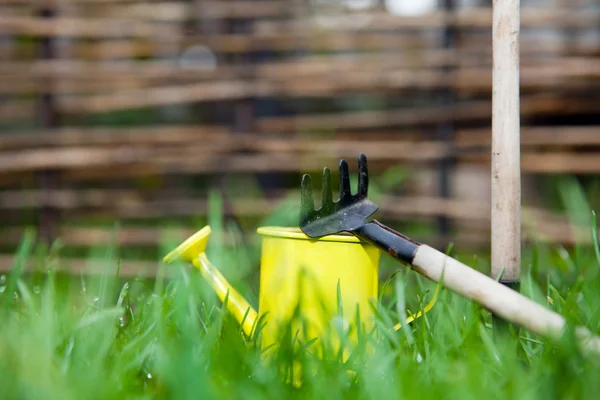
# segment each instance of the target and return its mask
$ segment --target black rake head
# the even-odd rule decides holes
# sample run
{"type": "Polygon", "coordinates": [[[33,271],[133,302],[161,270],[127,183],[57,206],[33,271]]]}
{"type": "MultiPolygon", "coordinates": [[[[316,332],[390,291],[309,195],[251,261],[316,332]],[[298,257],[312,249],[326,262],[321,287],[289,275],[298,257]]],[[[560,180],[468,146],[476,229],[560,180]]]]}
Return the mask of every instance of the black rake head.
{"type": "Polygon", "coordinates": [[[366,219],[378,210],[378,206],[367,198],[368,192],[368,175],[367,158],[361,153],[358,159],[359,175],[357,192],[353,195],[351,191],[348,163],[342,159],[339,165],[340,183],[339,198],[335,203],[332,199],[331,174],[328,168],[323,168],[321,208],[315,209],[312,193],[312,180],[310,174],[305,174],[302,179],[301,194],[300,228],[308,237],[316,238],[337,233],[356,230],[366,223],[366,219]]]}

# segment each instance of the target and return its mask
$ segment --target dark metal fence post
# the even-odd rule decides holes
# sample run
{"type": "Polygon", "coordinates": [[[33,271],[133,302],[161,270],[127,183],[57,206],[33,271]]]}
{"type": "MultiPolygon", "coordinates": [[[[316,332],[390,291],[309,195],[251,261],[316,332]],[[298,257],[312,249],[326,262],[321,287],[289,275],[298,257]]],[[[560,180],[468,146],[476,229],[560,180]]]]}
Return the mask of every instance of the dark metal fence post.
{"type": "MultiPolygon", "coordinates": [[[[439,196],[443,198],[451,198],[451,189],[452,169],[454,162],[454,157],[450,156],[441,157],[438,163],[438,184],[439,196]]],[[[437,138],[450,148],[452,147],[454,135],[454,125],[452,121],[445,121],[438,125],[436,134],[437,138]]],[[[455,28],[451,23],[444,26],[442,33],[442,47],[446,50],[455,49],[455,28]]],[[[444,241],[449,236],[451,228],[451,224],[450,220],[447,216],[443,215],[438,217],[437,221],[438,225],[438,231],[444,241]]],[[[440,92],[440,101],[443,106],[451,106],[455,98],[453,88],[443,88],[440,92]]],[[[451,15],[455,9],[455,0],[442,0],[442,5],[447,16],[451,15]]],[[[451,65],[444,65],[441,72],[445,75],[451,74],[455,67],[451,65]]]]}
{"type": "MultiPolygon", "coordinates": [[[[59,177],[57,171],[45,170],[39,173],[37,177],[39,188],[42,191],[44,198],[38,217],[38,229],[40,238],[48,243],[52,242],[56,235],[59,222],[59,210],[48,203],[49,192],[56,190],[59,184],[59,177]]],[[[52,81],[49,81],[39,93],[38,116],[40,128],[44,129],[46,134],[53,134],[52,130],[60,126],[59,113],[56,106],[56,100],[53,91],[52,81]]],[[[55,58],[55,39],[51,36],[40,37],[39,46],[39,58],[46,60],[50,60],[55,58]]],[[[54,2],[50,1],[43,7],[39,11],[39,18],[54,18],[56,14],[54,2]]]]}

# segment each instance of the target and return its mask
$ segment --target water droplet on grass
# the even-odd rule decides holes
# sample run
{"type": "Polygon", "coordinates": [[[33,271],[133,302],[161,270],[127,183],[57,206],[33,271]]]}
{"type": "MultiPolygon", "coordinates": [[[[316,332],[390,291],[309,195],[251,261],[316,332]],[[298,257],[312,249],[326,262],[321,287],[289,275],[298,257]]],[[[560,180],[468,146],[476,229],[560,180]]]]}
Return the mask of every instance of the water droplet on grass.
{"type": "Polygon", "coordinates": [[[41,288],[38,286],[34,286],[33,290],[34,294],[40,294],[41,292],[41,288]]]}
{"type": "Polygon", "coordinates": [[[6,286],[0,286],[0,293],[4,293],[6,289],[6,286]]]}
{"type": "Polygon", "coordinates": [[[151,374],[152,373],[148,373],[146,377],[148,378],[146,379],[152,379],[153,378],[151,374]]]}
{"type": "Polygon", "coordinates": [[[417,353],[416,359],[417,363],[420,363],[418,364],[422,363],[423,359],[422,355],[419,353],[417,353]]]}
{"type": "Polygon", "coordinates": [[[6,282],[6,275],[2,274],[1,276],[0,274],[0,285],[4,285],[6,282]]]}
{"type": "Polygon", "coordinates": [[[125,319],[122,317],[120,317],[119,320],[119,325],[120,327],[124,327],[126,324],[125,319]]]}
{"type": "Polygon", "coordinates": [[[100,297],[96,296],[92,299],[93,303],[95,303],[99,302],[99,298],[100,297]]]}

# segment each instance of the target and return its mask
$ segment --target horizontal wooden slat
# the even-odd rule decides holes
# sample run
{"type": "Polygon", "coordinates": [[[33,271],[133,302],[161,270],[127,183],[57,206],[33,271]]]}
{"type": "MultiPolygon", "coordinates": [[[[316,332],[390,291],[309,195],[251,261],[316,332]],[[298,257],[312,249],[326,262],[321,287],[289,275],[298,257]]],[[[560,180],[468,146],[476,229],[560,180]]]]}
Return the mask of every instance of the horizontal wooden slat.
{"type": "MultiPolygon", "coordinates": [[[[287,117],[275,117],[263,118],[257,121],[257,128],[264,132],[300,131],[304,130],[321,129],[335,130],[368,129],[396,126],[406,126],[422,124],[435,124],[446,121],[473,121],[491,118],[491,101],[474,101],[467,103],[453,105],[449,107],[441,106],[409,107],[401,109],[383,111],[345,112],[332,114],[314,115],[306,115],[287,117]]],[[[523,96],[520,101],[521,112],[522,116],[551,114],[558,115],[583,113],[600,111],[600,104],[582,99],[571,99],[563,98],[553,95],[537,95],[533,96],[523,96]]]]}
{"type": "MultiPolygon", "coordinates": [[[[455,141],[452,145],[453,150],[446,150],[443,144],[422,140],[423,131],[403,132],[381,130],[367,131],[358,135],[347,134],[342,131],[336,132],[337,140],[294,137],[292,132],[281,132],[274,135],[260,135],[256,133],[234,133],[222,126],[182,125],[166,125],[128,128],[68,127],[38,131],[5,132],[0,135],[0,151],[59,147],[63,148],[87,146],[105,146],[109,147],[126,145],[133,146],[187,146],[206,141],[219,143],[224,140],[228,142],[228,151],[238,151],[243,150],[289,152],[332,152],[337,150],[351,153],[361,146],[371,147],[375,150],[392,146],[390,152],[394,152],[401,148],[409,148],[411,152],[431,151],[440,155],[459,155],[463,151],[488,151],[491,141],[491,130],[478,128],[472,129],[458,129],[455,133],[455,141]]],[[[521,131],[521,147],[525,149],[538,147],[591,146],[600,145],[600,126],[549,126],[522,126],[521,131]]]]}
{"type": "MultiPolygon", "coordinates": [[[[191,79],[239,76],[246,76],[266,79],[270,78],[287,79],[291,73],[294,78],[304,76],[309,77],[340,70],[354,72],[375,70],[382,71],[404,69],[454,67],[468,70],[474,68],[491,67],[491,58],[480,56],[484,49],[457,49],[453,50],[445,49],[428,48],[419,51],[417,57],[404,57],[400,54],[387,52],[373,54],[365,53],[295,57],[288,60],[261,63],[253,65],[238,66],[226,64],[220,65],[214,70],[181,66],[176,60],[162,61],[156,59],[147,61],[128,61],[101,62],[78,59],[64,59],[5,62],[0,65],[0,75],[10,79],[35,78],[107,79],[111,77],[122,79],[144,78],[149,79],[172,79],[183,75],[191,79]]],[[[554,55],[550,59],[524,54],[521,58],[522,65],[528,73],[532,68],[547,72],[577,75],[586,73],[593,77],[598,74],[596,57],[581,57],[554,55]]]]}
{"type": "Polygon", "coordinates": [[[267,95],[270,91],[267,83],[257,83],[238,81],[222,81],[214,83],[201,83],[173,86],[147,88],[122,91],[114,93],[97,94],[88,96],[73,96],[59,103],[57,108],[62,112],[75,114],[88,113],[102,113],[112,111],[189,103],[194,102],[204,102],[245,99],[254,96],[267,95]]]}
{"type": "MultiPolygon", "coordinates": [[[[124,228],[118,231],[114,237],[110,231],[96,228],[73,228],[63,232],[62,242],[70,246],[90,246],[110,243],[115,237],[117,246],[138,245],[157,246],[165,236],[166,230],[151,228],[124,228]]],[[[573,233],[568,224],[560,223],[546,223],[543,228],[533,226],[523,230],[523,239],[529,242],[534,241],[565,245],[584,244],[591,244],[591,236],[580,230],[573,233]]],[[[106,260],[71,258],[60,258],[56,264],[57,269],[76,275],[91,275],[116,273],[117,265],[109,265],[106,260]]],[[[125,278],[138,277],[146,277],[151,278],[157,275],[160,261],[141,261],[119,260],[120,276],[125,278]]],[[[452,242],[463,251],[470,249],[480,248],[488,243],[488,235],[483,231],[467,231],[453,235],[452,242]]],[[[448,246],[448,239],[430,235],[419,235],[416,239],[442,250],[448,246]]],[[[14,265],[14,255],[0,255],[0,272],[8,272],[14,265]]],[[[193,233],[194,229],[183,229],[172,233],[171,238],[181,237],[182,239],[193,233]]],[[[168,278],[177,272],[168,268],[163,271],[168,278]]],[[[14,230],[10,238],[20,239],[20,231],[14,230]]],[[[31,271],[35,266],[31,263],[25,266],[25,272],[31,271]]],[[[0,237],[0,243],[7,244],[6,236],[0,237]]],[[[414,237],[409,231],[404,233],[414,237]]],[[[15,242],[14,239],[7,242],[15,242]]]]}
{"type": "MultiPolygon", "coordinates": [[[[339,14],[334,16],[324,16],[316,15],[303,21],[285,22],[276,22],[266,21],[257,25],[257,31],[262,32],[276,32],[284,29],[295,32],[317,29],[342,31],[373,30],[416,29],[420,30],[452,26],[463,28],[491,28],[492,20],[492,7],[474,7],[466,9],[460,9],[451,13],[441,10],[435,11],[413,16],[393,15],[385,12],[363,13],[358,13],[354,15],[339,14]]],[[[589,28],[597,26],[600,19],[600,12],[591,10],[577,10],[558,7],[544,7],[521,7],[520,14],[520,23],[523,30],[531,28],[589,28]]]]}
{"type": "Polygon", "coordinates": [[[70,18],[66,17],[44,18],[25,17],[0,15],[0,34],[9,35],[24,35],[54,37],[108,38],[129,37],[143,38],[158,37],[171,33],[167,28],[151,23],[122,19],[102,18],[70,18]]]}
{"type": "Polygon", "coordinates": [[[27,100],[17,100],[7,99],[0,102],[0,124],[11,121],[15,121],[30,118],[34,115],[35,109],[35,105],[33,101],[27,100]]]}
{"type": "MultiPolygon", "coordinates": [[[[142,38],[113,37],[87,43],[76,39],[64,48],[69,57],[99,60],[117,58],[153,57],[158,54],[176,58],[191,46],[200,45],[207,47],[216,53],[227,53],[236,54],[254,51],[265,51],[274,54],[301,49],[316,52],[357,52],[392,51],[410,54],[411,58],[419,59],[437,47],[440,43],[427,41],[416,32],[387,33],[383,32],[306,32],[297,34],[285,32],[264,33],[199,35],[191,32],[177,34],[173,32],[156,38],[142,38]]],[[[528,57],[555,56],[561,54],[565,48],[564,41],[552,38],[522,35],[519,49],[524,60],[528,57]]],[[[459,46],[463,55],[491,58],[490,40],[489,33],[481,32],[461,32],[461,42],[459,46]]],[[[598,56],[600,52],[600,44],[596,41],[579,41],[569,45],[569,53],[584,56],[598,56]]],[[[28,46],[16,46],[7,53],[0,50],[0,55],[8,58],[25,59],[35,57],[35,48],[28,46]]]]}
{"type": "Polygon", "coordinates": [[[106,7],[93,7],[90,11],[97,15],[115,18],[128,18],[126,19],[171,22],[179,22],[195,20],[199,17],[206,19],[235,18],[256,18],[279,17],[285,15],[287,10],[286,3],[282,1],[241,1],[237,0],[231,1],[220,1],[203,1],[197,4],[190,2],[186,3],[180,2],[164,2],[140,3],[128,5],[111,4],[106,7]]]}
{"type": "MultiPolygon", "coordinates": [[[[96,18],[110,18],[164,22],[184,22],[196,19],[200,16],[213,19],[230,18],[256,18],[279,17],[286,14],[286,5],[284,1],[218,1],[204,1],[199,5],[189,2],[163,1],[149,2],[137,1],[100,1],[60,0],[61,16],[77,16],[81,13],[92,15],[96,18]]],[[[42,4],[36,4],[30,1],[23,1],[23,3],[13,2],[21,6],[11,8],[18,11],[23,9],[31,14],[41,8],[42,4]]],[[[6,0],[0,0],[0,7],[4,4],[6,0]]]]}
{"type": "MultiPolygon", "coordinates": [[[[85,209],[109,210],[121,218],[147,218],[201,215],[208,211],[207,199],[191,197],[189,193],[176,194],[161,192],[155,195],[134,190],[102,189],[66,189],[45,191],[40,190],[0,191],[0,210],[15,210],[46,207],[47,206],[66,210],[85,209]]],[[[382,213],[391,218],[431,218],[441,216],[457,219],[482,222],[489,220],[489,205],[464,200],[405,195],[401,197],[385,195],[376,197],[382,213]]],[[[300,195],[298,191],[281,190],[268,193],[269,199],[252,197],[228,199],[229,206],[225,212],[243,215],[266,215],[274,211],[282,199],[291,197],[299,200],[300,195]]],[[[527,209],[525,219],[535,217],[545,221],[567,223],[564,216],[555,215],[540,209],[527,209]]],[[[131,241],[135,235],[131,233],[131,241]]]]}
{"type": "MultiPolygon", "coordinates": [[[[270,171],[275,172],[296,172],[304,170],[318,170],[323,162],[344,158],[352,158],[363,151],[375,163],[387,166],[395,164],[409,166],[430,165],[443,157],[454,156],[461,162],[489,165],[489,149],[483,145],[475,149],[472,144],[465,146],[455,146],[432,141],[388,140],[382,141],[368,140],[338,141],[310,140],[293,140],[282,138],[254,138],[250,135],[241,135],[233,139],[226,137],[210,140],[198,140],[199,143],[183,142],[147,142],[140,145],[84,146],[26,149],[0,153],[0,176],[4,177],[48,169],[60,170],[64,180],[104,180],[115,176],[116,168],[120,179],[144,176],[171,174],[209,174],[229,172],[253,173],[270,171]],[[252,154],[242,154],[248,151],[252,154]]],[[[600,173],[599,152],[575,153],[568,149],[538,150],[539,144],[552,145],[552,139],[541,142],[535,142],[522,148],[522,169],[524,173],[600,173]]],[[[570,145],[583,143],[576,136],[570,145]]]]}
{"type": "MultiPolygon", "coordinates": [[[[522,127],[520,132],[521,148],[533,146],[595,146],[600,145],[600,126],[538,126],[534,127],[522,127]]],[[[458,130],[455,137],[456,145],[461,148],[484,147],[487,149],[491,144],[491,129],[473,129],[471,130],[458,130]]]]}
{"type": "Polygon", "coordinates": [[[67,127],[37,131],[6,132],[0,135],[0,151],[44,147],[103,146],[134,145],[171,145],[175,144],[186,145],[195,141],[218,139],[230,134],[229,130],[223,127],[217,126],[187,125],[174,125],[160,126],[153,125],[130,128],[67,127]]]}
{"type": "MultiPolygon", "coordinates": [[[[90,5],[99,4],[108,4],[121,3],[119,4],[128,3],[139,3],[141,0],[60,0],[59,4],[69,5],[78,4],[90,5]]],[[[45,4],[42,2],[38,2],[30,0],[0,0],[0,5],[5,5],[9,6],[13,5],[42,6],[45,4]]]]}
{"type": "MultiPolygon", "coordinates": [[[[69,273],[75,275],[103,275],[116,276],[117,266],[117,261],[112,264],[104,260],[99,260],[79,258],[61,258],[55,265],[56,271],[69,273]]],[[[153,278],[158,274],[159,262],[137,261],[125,261],[119,260],[119,277],[132,278],[138,277],[145,278],[153,278]]],[[[14,256],[10,255],[0,255],[0,272],[9,272],[14,266],[14,256]]],[[[30,262],[24,266],[23,273],[31,272],[36,268],[43,268],[44,266],[35,265],[33,262],[30,262]]],[[[165,276],[169,277],[176,273],[173,269],[165,269],[165,276]]]]}
{"type": "MultiPolygon", "coordinates": [[[[488,228],[490,215],[488,204],[470,201],[418,196],[385,196],[377,198],[380,208],[378,214],[380,219],[391,222],[429,220],[443,215],[457,221],[471,222],[471,226],[484,231],[488,228]]],[[[178,237],[182,240],[193,233],[193,229],[138,228],[130,227],[119,229],[114,235],[110,230],[90,227],[65,227],[59,234],[65,244],[71,246],[91,246],[104,244],[112,241],[121,246],[155,246],[164,242],[166,238],[178,237]]],[[[573,225],[566,215],[551,213],[541,209],[524,206],[523,210],[524,240],[532,240],[549,241],[566,244],[589,243],[590,234],[587,227],[573,225]]],[[[104,198],[111,197],[115,200],[109,204],[122,210],[121,214],[117,209],[113,215],[121,217],[139,217],[143,214],[148,218],[181,216],[204,215],[209,208],[204,198],[177,198],[155,203],[139,204],[135,205],[118,196],[124,193],[113,193],[106,191],[104,198]]],[[[277,206],[280,200],[248,199],[227,199],[230,206],[227,211],[239,216],[255,215],[260,216],[270,214],[277,206]]],[[[22,236],[22,228],[3,228],[0,244],[7,245],[15,245],[22,236]]],[[[70,191],[67,195],[74,199],[81,196],[82,204],[87,204],[88,192],[70,191]]],[[[285,192],[288,197],[293,192],[285,192]]],[[[137,195],[132,191],[131,196],[137,195]]],[[[490,239],[485,237],[483,242],[490,239]]]]}
{"type": "MultiPolygon", "coordinates": [[[[163,244],[167,239],[171,242],[176,243],[185,239],[197,231],[194,229],[164,229],[148,227],[124,227],[115,232],[109,230],[104,228],[84,227],[73,227],[60,230],[61,242],[67,246],[80,247],[84,247],[101,246],[114,243],[119,246],[126,246],[151,247],[163,244]]],[[[5,236],[0,238],[0,244],[5,245],[16,245],[23,238],[24,228],[12,228],[5,231],[5,236]]],[[[456,236],[461,244],[474,244],[481,245],[487,240],[478,233],[471,235],[466,232],[456,236]]],[[[424,237],[419,237],[420,240],[439,240],[440,238],[436,236],[428,236],[424,237]]],[[[233,244],[233,241],[226,235],[221,239],[224,244],[233,244]]],[[[260,239],[256,235],[253,239],[260,239]]],[[[447,243],[441,245],[447,245],[447,243]]]]}
{"type": "MultiPolygon", "coordinates": [[[[223,81],[215,83],[206,83],[128,90],[112,93],[104,93],[86,96],[73,96],[60,100],[56,106],[59,112],[70,114],[84,114],[200,102],[236,100],[275,95],[320,96],[330,97],[335,94],[335,87],[317,83],[311,86],[298,86],[288,88],[261,81],[253,82],[223,81]]],[[[267,132],[303,129],[359,129],[418,124],[433,124],[445,120],[463,121],[490,118],[491,109],[488,102],[473,102],[469,104],[459,104],[448,108],[432,107],[409,108],[398,111],[356,112],[344,114],[313,116],[263,118],[257,121],[259,130],[267,132]]],[[[524,96],[522,102],[522,112],[526,114],[583,114],[598,111],[598,103],[587,100],[562,100],[558,97],[542,96],[536,97],[524,96]]],[[[405,85],[404,89],[419,89],[419,82],[415,83],[409,76],[397,83],[405,85]]],[[[27,102],[22,102],[24,109],[20,109],[15,105],[11,115],[25,115],[32,108],[27,102]]]]}
{"type": "MultiPolygon", "coordinates": [[[[596,175],[600,174],[600,164],[598,161],[600,158],[600,153],[592,152],[571,152],[549,151],[542,151],[544,152],[525,154],[521,158],[521,169],[523,172],[543,174],[585,174],[596,175]]],[[[490,154],[477,154],[473,155],[465,155],[462,159],[462,161],[478,165],[489,165],[491,158],[490,154]]]]}
{"type": "MultiPolygon", "coordinates": [[[[221,67],[211,72],[182,68],[173,63],[112,63],[103,65],[60,61],[52,63],[6,65],[0,68],[0,77],[6,79],[6,84],[0,87],[0,93],[34,93],[52,90],[55,94],[68,94],[89,93],[93,95],[117,98],[124,96],[137,97],[140,90],[157,91],[160,97],[164,91],[177,90],[182,93],[178,102],[186,102],[185,89],[192,84],[198,87],[192,100],[205,101],[215,91],[223,90],[223,85],[239,87],[241,95],[331,96],[341,92],[376,92],[406,90],[410,89],[433,90],[444,88],[491,92],[491,71],[489,66],[462,67],[447,75],[441,75],[438,69],[451,63],[439,63],[432,68],[416,63],[409,67],[407,62],[394,62],[387,57],[381,59],[380,64],[373,56],[364,61],[358,56],[355,61],[333,59],[302,68],[301,60],[296,68],[290,64],[261,66],[253,68],[239,68],[221,67]],[[244,91],[249,79],[256,83],[244,91]],[[162,86],[164,82],[169,82],[170,86],[162,86]],[[344,74],[336,73],[343,68],[344,74]],[[181,83],[186,83],[186,88],[182,88],[181,83]]],[[[591,89],[598,81],[600,70],[595,59],[562,59],[558,58],[550,65],[545,61],[523,65],[521,69],[521,90],[535,89],[582,88],[591,89]]],[[[139,101],[131,100],[128,104],[136,105],[139,101]]],[[[173,101],[172,96],[161,103],[173,101]]],[[[124,107],[115,102],[114,108],[124,107]]]]}
{"type": "MultiPolygon", "coordinates": [[[[163,241],[175,238],[180,238],[177,240],[183,240],[193,234],[195,230],[189,229],[171,229],[151,227],[123,227],[114,232],[109,229],[97,227],[63,227],[60,231],[61,240],[65,245],[79,247],[87,247],[103,245],[113,242],[120,246],[155,246],[161,244],[163,241]]],[[[9,228],[3,228],[0,243],[3,245],[15,245],[21,241],[25,232],[25,228],[19,227],[11,227],[9,228]]]]}
{"type": "Polygon", "coordinates": [[[206,172],[227,170],[231,171],[248,169],[258,171],[270,168],[283,168],[288,171],[298,168],[300,164],[317,162],[321,159],[341,155],[356,154],[362,150],[371,155],[372,159],[425,161],[438,159],[449,151],[440,143],[414,143],[403,141],[393,142],[362,142],[338,143],[333,141],[323,142],[305,140],[291,143],[286,139],[252,139],[251,137],[230,139],[225,137],[218,140],[181,144],[177,146],[116,146],[109,148],[95,146],[24,150],[3,153],[0,159],[0,173],[48,169],[77,170],[112,167],[122,167],[125,174],[127,168],[139,165],[168,170],[206,172]],[[251,150],[256,154],[250,155],[236,154],[244,150],[251,150]],[[289,163],[280,163],[288,158],[289,163]]]}
{"type": "MultiPolygon", "coordinates": [[[[446,26],[456,26],[464,28],[491,28],[491,8],[478,8],[463,11],[453,15],[441,11],[415,16],[398,16],[386,14],[361,14],[357,16],[319,17],[295,23],[285,22],[264,23],[258,26],[258,32],[298,32],[328,29],[339,30],[374,30],[414,29],[421,30],[439,28],[446,26]]],[[[78,18],[56,17],[51,20],[29,17],[0,17],[0,33],[9,34],[25,34],[39,36],[57,36],[106,38],[127,36],[132,37],[158,37],[166,31],[156,25],[121,17],[121,21],[110,18],[78,18]]],[[[562,9],[541,10],[536,8],[523,10],[521,16],[521,24],[523,28],[594,28],[600,21],[600,15],[593,11],[578,11],[566,12],[562,9]]],[[[225,6],[219,14],[254,13],[255,9],[250,5],[237,8],[225,6]]]]}

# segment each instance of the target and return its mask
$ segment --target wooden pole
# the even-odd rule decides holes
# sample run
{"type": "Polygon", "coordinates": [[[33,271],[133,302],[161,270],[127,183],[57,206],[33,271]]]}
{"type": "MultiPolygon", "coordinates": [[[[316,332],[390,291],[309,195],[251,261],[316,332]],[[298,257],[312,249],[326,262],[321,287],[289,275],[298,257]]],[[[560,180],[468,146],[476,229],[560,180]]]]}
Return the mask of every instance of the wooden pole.
{"type": "MultiPolygon", "coordinates": [[[[519,87],[519,64],[520,0],[493,0],[493,75],[492,106],[492,139],[491,192],[492,205],[491,212],[491,272],[494,279],[501,274],[500,281],[515,290],[519,290],[520,273],[521,225],[520,140],[519,87]]],[[[495,326],[502,325],[495,319],[495,326]]]]}

